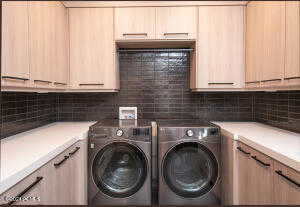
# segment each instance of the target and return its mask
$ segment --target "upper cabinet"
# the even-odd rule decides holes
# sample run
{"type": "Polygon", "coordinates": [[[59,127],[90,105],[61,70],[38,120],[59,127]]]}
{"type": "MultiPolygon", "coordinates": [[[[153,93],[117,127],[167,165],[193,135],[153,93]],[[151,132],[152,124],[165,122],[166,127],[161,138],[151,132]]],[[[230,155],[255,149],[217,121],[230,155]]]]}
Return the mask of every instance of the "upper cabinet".
{"type": "Polygon", "coordinates": [[[300,21],[300,12],[299,14],[300,6],[300,2],[298,1],[287,1],[286,4],[286,44],[285,75],[284,73],[285,82],[289,85],[300,84],[300,55],[299,51],[300,41],[299,43],[300,37],[299,31],[300,27],[299,28],[300,21]]]}
{"type": "Polygon", "coordinates": [[[157,39],[196,39],[197,35],[197,7],[157,7],[156,10],[156,29],[157,39]]]}
{"type": "Polygon", "coordinates": [[[14,1],[2,1],[2,55],[1,59],[2,77],[2,86],[13,86],[26,87],[30,85],[29,58],[28,35],[29,35],[28,28],[28,2],[14,1]]]}
{"type": "Polygon", "coordinates": [[[29,31],[30,61],[30,67],[33,82],[36,87],[47,88],[51,87],[53,80],[52,71],[55,67],[55,37],[55,25],[53,21],[55,14],[55,8],[52,2],[29,2],[29,31]]]}
{"type": "Polygon", "coordinates": [[[48,89],[64,89],[68,83],[68,54],[67,9],[58,1],[53,1],[35,2],[31,1],[25,2],[15,2],[3,1],[2,48],[2,80],[3,86],[9,89],[14,89],[18,90],[18,88],[33,90],[48,89]]]}
{"type": "Polygon", "coordinates": [[[117,40],[130,39],[155,39],[155,8],[153,7],[135,7],[131,8],[115,8],[115,39],[117,40]]]}
{"type": "Polygon", "coordinates": [[[195,75],[191,77],[191,88],[195,90],[212,89],[232,89],[243,88],[244,84],[244,8],[240,6],[210,6],[206,7],[199,7],[199,19],[198,44],[196,50],[198,63],[195,75]]]}
{"type": "Polygon", "coordinates": [[[113,8],[70,8],[69,13],[70,41],[70,73],[71,89],[78,90],[103,90],[114,91],[119,89],[118,71],[115,66],[115,51],[113,30],[114,32],[113,23],[113,8]]]}
{"type": "Polygon", "coordinates": [[[299,46],[299,2],[286,1],[263,1],[257,2],[253,1],[247,5],[247,12],[246,47],[246,87],[268,87],[279,88],[283,86],[300,85],[299,46]]]}

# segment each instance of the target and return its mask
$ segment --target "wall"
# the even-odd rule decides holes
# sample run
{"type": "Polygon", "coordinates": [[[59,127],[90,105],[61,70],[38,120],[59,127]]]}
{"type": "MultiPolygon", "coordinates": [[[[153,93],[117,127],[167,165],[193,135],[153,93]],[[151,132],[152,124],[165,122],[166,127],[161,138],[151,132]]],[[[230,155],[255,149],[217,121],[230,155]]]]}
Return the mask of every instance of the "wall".
{"type": "Polygon", "coordinates": [[[138,106],[138,118],[142,119],[185,119],[192,118],[214,120],[227,120],[242,121],[253,120],[253,93],[191,93],[189,89],[189,52],[120,52],[120,65],[121,89],[119,93],[111,94],[98,93],[88,94],[59,94],[58,119],[66,121],[71,120],[96,120],[100,118],[118,118],[118,106],[138,106]]]}
{"type": "Polygon", "coordinates": [[[121,89],[119,93],[64,93],[54,94],[22,93],[4,92],[3,95],[1,115],[2,130],[1,137],[5,137],[56,121],[73,121],[96,120],[104,118],[118,118],[118,106],[138,106],[138,118],[153,119],[161,119],[176,118],[184,119],[191,118],[207,120],[236,121],[257,121],[290,130],[295,131],[300,133],[300,91],[282,92],[232,92],[190,93],[188,85],[189,57],[189,53],[174,52],[136,53],[131,52],[120,54],[121,89]]]}
{"type": "Polygon", "coordinates": [[[48,94],[28,93],[2,92],[1,113],[1,136],[2,138],[35,128],[56,121],[56,114],[57,104],[56,106],[57,99],[55,94],[48,94]]]}
{"type": "Polygon", "coordinates": [[[254,108],[255,106],[254,115],[254,119],[259,122],[260,122],[285,129],[293,131],[300,133],[300,91],[285,91],[281,92],[259,92],[255,93],[254,102],[254,108]]]}

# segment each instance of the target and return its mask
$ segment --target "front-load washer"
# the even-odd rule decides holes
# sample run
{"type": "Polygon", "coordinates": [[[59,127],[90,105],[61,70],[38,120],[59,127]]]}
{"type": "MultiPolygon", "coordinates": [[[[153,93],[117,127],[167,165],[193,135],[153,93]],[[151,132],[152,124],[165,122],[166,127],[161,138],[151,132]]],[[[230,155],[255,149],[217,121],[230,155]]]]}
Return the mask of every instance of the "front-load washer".
{"type": "Polygon", "coordinates": [[[203,123],[196,120],[162,120],[158,122],[158,151],[159,183],[159,205],[220,205],[220,187],[220,150],[221,140],[218,126],[208,123],[203,123]]]}
{"type": "Polygon", "coordinates": [[[102,120],[90,127],[89,134],[88,157],[88,199],[89,205],[100,205],[104,206],[111,205],[151,205],[151,122],[143,120],[102,120]]]}

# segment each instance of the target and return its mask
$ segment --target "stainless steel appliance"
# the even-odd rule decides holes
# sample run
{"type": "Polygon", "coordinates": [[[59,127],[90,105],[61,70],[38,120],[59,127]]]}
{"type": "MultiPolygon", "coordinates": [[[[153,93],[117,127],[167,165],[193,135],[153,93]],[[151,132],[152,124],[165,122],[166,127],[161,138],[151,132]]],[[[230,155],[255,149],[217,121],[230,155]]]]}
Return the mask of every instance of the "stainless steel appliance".
{"type": "Polygon", "coordinates": [[[103,120],[90,127],[89,133],[88,166],[89,177],[88,178],[88,197],[89,205],[101,205],[105,206],[110,205],[151,205],[151,122],[143,120],[103,120]]]}
{"type": "Polygon", "coordinates": [[[220,147],[221,142],[219,128],[209,123],[202,123],[195,120],[174,120],[162,121],[158,121],[158,155],[159,177],[159,205],[216,205],[220,204],[220,147]]]}

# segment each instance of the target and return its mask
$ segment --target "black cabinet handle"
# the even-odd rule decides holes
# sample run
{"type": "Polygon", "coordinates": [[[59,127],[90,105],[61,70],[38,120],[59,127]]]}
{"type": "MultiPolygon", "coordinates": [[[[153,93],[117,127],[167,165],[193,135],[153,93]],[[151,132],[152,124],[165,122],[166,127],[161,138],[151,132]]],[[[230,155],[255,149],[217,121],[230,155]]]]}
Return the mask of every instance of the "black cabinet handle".
{"type": "Polygon", "coordinates": [[[263,165],[267,167],[271,166],[270,165],[270,164],[264,162],[256,158],[258,157],[255,156],[251,156],[251,158],[263,165]]]}
{"type": "Polygon", "coordinates": [[[34,80],[34,82],[48,83],[53,83],[51,81],[39,80],[34,80]]]}
{"type": "Polygon", "coordinates": [[[268,80],[261,80],[261,82],[266,82],[277,81],[281,81],[281,79],[270,79],[268,80]]]}
{"type": "Polygon", "coordinates": [[[69,157],[70,156],[64,156],[64,159],[57,163],[54,163],[54,166],[57,167],[58,167],[66,161],[69,157]]]}
{"type": "Polygon", "coordinates": [[[21,80],[26,81],[30,79],[26,78],[22,78],[10,76],[2,76],[3,79],[8,79],[21,80]]]}
{"type": "Polygon", "coordinates": [[[220,82],[210,82],[207,84],[212,85],[231,85],[235,84],[231,82],[230,83],[228,82],[229,83],[223,82],[224,83],[220,82]]]}
{"type": "Polygon", "coordinates": [[[56,82],[53,83],[56,85],[68,85],[66,83],[56,82]]]}
{"type": "Polygon", "coordinates": [[[255,83],[259,83],[261,81],[249,81],[244,83],[247,83],[245,84],[255,83]]]}
{"type": "Polygon", "coordinates": [[[290,182],[294,184],[298,187],[300,187],[300,183],[297,182],[293,180],[287,176],[283,174],[281,170],[276,170],[275,172],[279,175],[281,176],[290,182]]]}
{"type": "MultiPolygon", "coordinates": [[[[25,194],[36,185],[44,178],[42,177],[37,177],[36,180],[37,181],[35,181],[20,193],[14,198],[19,198],[23,196],[25,194]]],[[[16,200],[13,200],[9,202],[8,201],[7,205],[11,205],[15,203],[16,200]]]]}
{"type": "Polygon", "coordinates": [[[76,147],[76,149],[72,152],[69,153],[70,156],[75,154],[80,148],[81,147],[76,147]]]}
{"type": "Polygon", "coordinates": [[[79,84],[79,86],[101,86],[105,84],[102,83],[81,83],[83,84],[79,84]]]}
{"type": "Polygon", "coordinates": [[[250,153],[245,151],[240,147],[237,147],[238,150],[247,155],[250,155],[250,153]]]}

